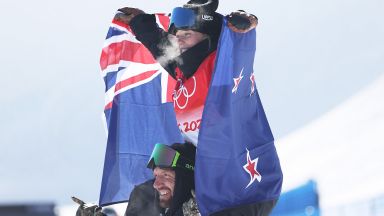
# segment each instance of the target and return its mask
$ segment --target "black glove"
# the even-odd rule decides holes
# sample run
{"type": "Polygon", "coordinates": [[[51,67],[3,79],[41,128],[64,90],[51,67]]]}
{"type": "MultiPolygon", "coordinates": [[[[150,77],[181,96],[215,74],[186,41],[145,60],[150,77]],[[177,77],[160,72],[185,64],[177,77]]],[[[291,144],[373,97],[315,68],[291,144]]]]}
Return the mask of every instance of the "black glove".
{"type": "Polygon", "coordinates": [[[233,31],[243,33],[247,32],[257,26],[258,20],[256,16],[252,14],[249,14],[242,10],[237,10],[239,11],[232,12],[231,14],[226,16],[226,17],[228,21],[228,25],[233,31]]]}
{"type": "Polygon", "coordinates": [[[122,8],[118,9],[118,11],[115,16],[114,19],[118,20],[127,24],[129,24],[132,19],[136,16],[140,14],[145,14],[145,12],[137,8],[123,7],[125,8],[122,8]]]}
{"type": "Polygon", "coordinates": [[[86,203],[79,199],[75,197],[72,197],[72,200],[80,205],[77,210],[76,212],[76,216],[108,216],[102,212],[102,208],[95,204],[87,203],[86,203]]]}
{"type": "Polygon", "coordinates": [[[91,205],[87,204],[85,205],[80,205],[77,210],[76,215],[77,216],[108,216],[102,212],[102,208],[97,205],[91,205]]]}

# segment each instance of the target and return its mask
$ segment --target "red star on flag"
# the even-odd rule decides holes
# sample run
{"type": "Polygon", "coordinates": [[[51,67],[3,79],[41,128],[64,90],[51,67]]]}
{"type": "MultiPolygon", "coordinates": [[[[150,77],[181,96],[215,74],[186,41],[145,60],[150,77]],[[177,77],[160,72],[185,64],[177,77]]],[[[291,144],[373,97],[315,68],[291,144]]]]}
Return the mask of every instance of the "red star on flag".
{"type": "Polygon", "coordinates": [[[234,81],[234,85],[235,84],[232,90],[232,93],[236,93],[239,86],[240,82],[241,81],[243,77],[242,73],[244,68],[242,68],[241,72],[239,76],[240,77],[234,78],[233,77],[234,81]]]}
{"type": "Polygon", "coordinates": [[[252,95],[255,91],[255,77],[253,72],[250,77],[251,83],[251,91],[250,95],[252,95]]]}
{"type": "Polygon", "coordinates": [[[256,170],[258,161],[258,158],[256,158],[253,160],[252,161],[248,150],[249,149],[245,149],[247,150],[247,162],[243,167],[246,172],[250,175],[250,181],[246,187],[247,188],[257,179],[259,183],[261,181],[261,177],[262,177],[260,173],[256,170]]]}

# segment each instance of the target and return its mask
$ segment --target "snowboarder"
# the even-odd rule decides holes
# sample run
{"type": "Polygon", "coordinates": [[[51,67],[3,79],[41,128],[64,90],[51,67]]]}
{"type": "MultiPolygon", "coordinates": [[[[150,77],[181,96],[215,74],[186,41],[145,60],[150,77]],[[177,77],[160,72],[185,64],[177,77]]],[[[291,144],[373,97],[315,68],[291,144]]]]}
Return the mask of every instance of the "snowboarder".
{"type": "MultiPolygon", "coordinates": [[[[211,78],[216,57],[216,51],[223,21],[223,15],[215,12],[218,6],[218,0],[191,0],[182,7],[178,7],[174,8],[171,14],[169,28],[167,33],[157,25],[155,15],[144,13],[141,9],[127,7],[119,9],[120,13],[116,14],[115,19],[119,20],[129,25],[133,31],[137,39],[149,49],[152,54],[169,74],[177,81],[174,92],[173,98],[177,121],[185,140],[197,145],[197,142],[202,114],[211,78]]],[[[256,27],[258,21],[256,16],[247,13],[240,10],[227,15],[228,25],[233,31],[244,33],[256,27]]]]}

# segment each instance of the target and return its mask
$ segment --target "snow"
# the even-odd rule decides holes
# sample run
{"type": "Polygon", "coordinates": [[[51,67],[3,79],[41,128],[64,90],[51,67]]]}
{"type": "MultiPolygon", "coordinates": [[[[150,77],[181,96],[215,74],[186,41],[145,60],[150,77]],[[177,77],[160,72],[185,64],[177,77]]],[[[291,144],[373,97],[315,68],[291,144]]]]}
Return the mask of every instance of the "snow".
{"type": "Polygon", "coordinates": [[[332,110],[308,125],[277,141],[277,146],[284,174],[283,191],[288,190],[309,179],[317,180],[320,197],[321,207],[325,208],[332,207],[375,197],[384,194],[384,136],[384,75],[381,75],[375,82],[332,110]]]}

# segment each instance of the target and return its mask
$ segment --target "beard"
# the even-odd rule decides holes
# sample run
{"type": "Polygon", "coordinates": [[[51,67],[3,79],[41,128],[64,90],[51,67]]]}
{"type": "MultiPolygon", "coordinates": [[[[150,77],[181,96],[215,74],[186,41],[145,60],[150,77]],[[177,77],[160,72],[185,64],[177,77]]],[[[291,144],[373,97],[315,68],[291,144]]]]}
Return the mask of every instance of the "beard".
{"type": "Polygon", "coordinates": [[[167,188],[162,188],[158,190],[159,202],[160,207],[165,208],[169,208],[171,204],[173,196],[171,193],[171,192],[172,191],[167,188]]]}

